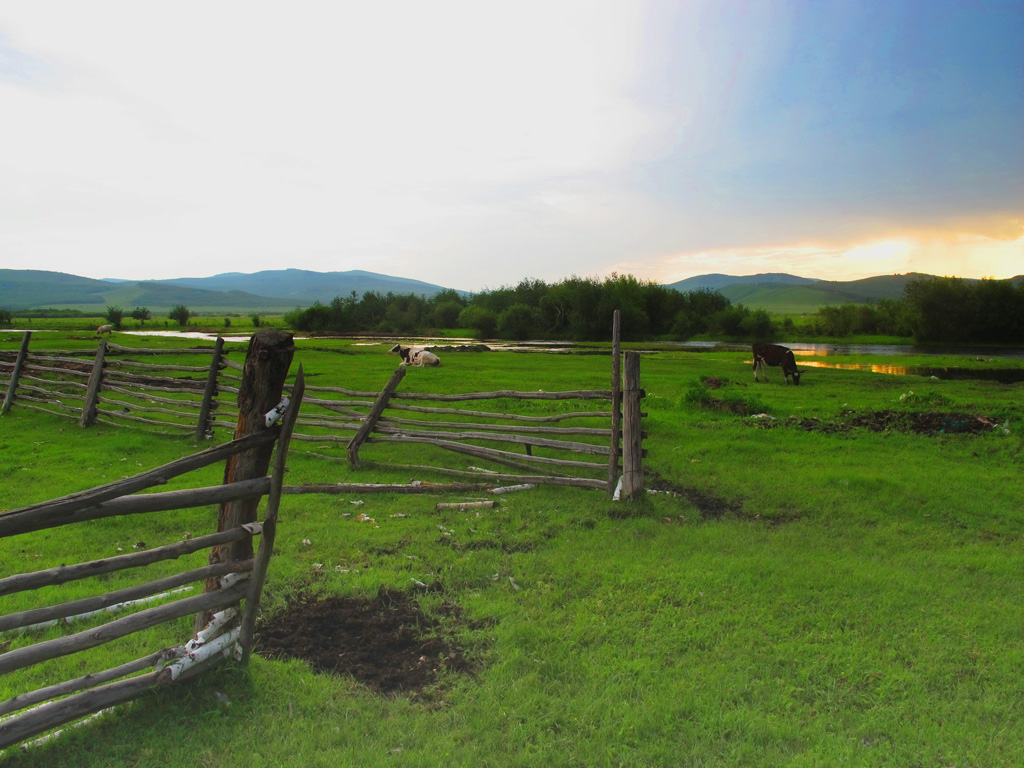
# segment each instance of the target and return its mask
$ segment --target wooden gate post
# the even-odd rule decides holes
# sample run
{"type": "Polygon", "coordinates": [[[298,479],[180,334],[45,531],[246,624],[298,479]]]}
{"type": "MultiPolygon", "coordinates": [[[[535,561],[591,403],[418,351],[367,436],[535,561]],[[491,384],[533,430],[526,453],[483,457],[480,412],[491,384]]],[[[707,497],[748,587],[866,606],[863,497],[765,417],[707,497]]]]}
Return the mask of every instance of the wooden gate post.
{"type": "Polygon", "coordinates": [[[98,345],[93,368],[91,372],[83,407],[83,411],[80,421],[80,427],[88,427],[95,423],[99,394],[102,383],[105,353],[107,349],[107,342],[101,338],[98,345]]]}
{"type": "Polygon", "coordinates": [[[205,390],[196,429],[195,438],[197,442],[203,439],[207,431],[212,403],[217,391],[218,376],[224,347],[224,339],[218,336],[212,358],[205,390]]]}
{"type": "MultiPolygon", "coordinates": [[[[293,335],[276,329],[265,329],[256,332],[251,339],[244,365],[238,397],[239,414],[234,435],[236,439],[266,430],[266,414],[280,404],[286,378],[294,353],[293,335]]],[[[266,476],[275,444],[269,443],[232,456],[227,460],[223,482],[227,484],[266,476]]],[[[222,503],[218,513],[217,532],[223,531],[256,521],[260,497],[222,503]]],[[[254,555],[251,537],[239,541],[217,546],[211,550],[210,565],[249,559],[254,555]]],[[[220,588],[217,579],[207,579],[204,591],[209,592],[220,588]]],[[[209,617],[200,615],[196,619],[197,629],[202,629],[209,617]]]]}
{"type": "Polygon", "coordinates": [[[612,418],[611,427],[609,465],[607,492],[608,498],[612,498],[618,481],[619,458],[621,454],[620,443],[621,409],[621,360],[620,343],[621,327],[620,310],[616,309],[613,316],[611,389],[612,396],[611,405],[612,418]]]}
{"type": "Polygon", "coordinates": [[[0,414],[7,413],[10,409],[13,402],[21,370],[28,352],[29,343],[31,335],[31,331],[25,331],[20,350],[13,368],[7,392],[0,410],[0,414]]]}
{"type": "Polygon", "coordinates": [[[624,355],[623,420],[623,472],[622,497],[627,500],[638,499],[644,493],[644,479],[642,461],[643,454],[642,443],[642,427],[641,400],[646,394],[639,386],[640,366],[640,354],[634,351],[626,351],[624,355]]]}

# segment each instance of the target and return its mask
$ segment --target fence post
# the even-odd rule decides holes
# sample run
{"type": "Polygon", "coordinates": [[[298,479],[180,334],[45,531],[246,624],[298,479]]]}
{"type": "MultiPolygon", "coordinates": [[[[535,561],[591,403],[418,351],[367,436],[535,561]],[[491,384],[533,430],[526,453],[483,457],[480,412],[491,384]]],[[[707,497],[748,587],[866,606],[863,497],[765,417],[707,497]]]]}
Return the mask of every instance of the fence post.
{"type": "Polygon", "coordinates": [[[359,448],[372,431],[391,397],[406,373],[405,365],[400,365],[392,375],[385,387],[377,397],[369,413],[356,433],[347,445],[347,454],[350,464],[354,468],[358,468],[360,464],[358,453],[359,448]]]}
{"type": "MultiPolygon", "coordinates": [[[[276,329],[265,329],[256,332],[250,340],[239,389],[238,402],[239,411],[234,438],[239,438],[266,430],[266,415],[280,403],[286,378],[294,353],[293,335],[276,329]]],[[[225,465],[224,484],[266,476],[274,448],[273,442],[229,457],[225,465]]],[[[260,497],[222,503],[218,511],[217,532],[223,531],[256,521],[260,497]]],[[[254,555],[251,537],[212,548],[209,561],[211,565],[249,559],[254,555]]],[[[207,580],[204,592],[219,590],[218,580],[212,578],[207,580]]],[[[209,620],[209,615],[199,614],[196,618],[196,629],[201,629],[209,620]]]]}
{"type": "Polygon", "coordinates": [[[106,341],[101,338],[98,345],[93,368],[91,373],[83,406],[83,411],[80,421],[80,427],[88,427],[96,422],[96,413],[103,375],[104,361],[107,345],[106,341]]]}
{"type": "Polygon", "coordinates": [[[7,392],[0,410],[0,414],[4,414],[8,412],[12,406],[21,370],[28,352],[29,343],[31,335],[31,331],[25,331],[20,349],[11,376],[7,392]]]}
{"type": "Polygon", "coordinates": [[[626,351],[624,355],[623,420],[623,474],[622,497],[627,500],[636,499],[644,493],[644,479],[642,461],[643,452],[642,445],[642,426],[641,399],[646,395],[639,386],[640,366],[640,356],[638,352],[626,351]]]}
{"type": "Polygon", "coordinates": [[[195,436],[197,443],[206,435],[212,405],[212,401],[217,392],[218,376],[223,351],[224,341],[223,337],[218,337],[214,349],[203,399],[198,420],[195,436]]]}
{"type": "Polygon", "coordinates": [[[289,443],[302,401],[305,386],[303,369],[300,363],[294,385],[291,389],[290,404],[283,418],[275,455],[266,515],[262,525],[262,535],[250,583],[238,642],[242,650],[242,664],[247,663],[252,647],[259,604],[275,540],[279,506],[283,488],[289,443]]]}
{"type": "Polygon", "coordinates": [[[621,396],[621,364],[620,343],[621,327],[620,310],[616,309],[613,315],[611,387],[612,397],[611,405],[612,413],[610,447],[607,494],[608,498],[612,498],[617,484],[620,450],[621,396]]]}

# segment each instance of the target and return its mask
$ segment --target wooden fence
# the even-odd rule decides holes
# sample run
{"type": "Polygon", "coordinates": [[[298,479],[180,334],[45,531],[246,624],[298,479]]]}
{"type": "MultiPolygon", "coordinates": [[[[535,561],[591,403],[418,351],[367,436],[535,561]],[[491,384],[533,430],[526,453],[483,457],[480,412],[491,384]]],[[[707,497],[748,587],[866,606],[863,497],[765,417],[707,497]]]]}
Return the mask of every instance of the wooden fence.
{"type": "Polygon", "coordinates": [[[18,354],[0,352],[0,374],[7,374],[8,384],[1,412],[6,413],[14,404],[77,420],[84,427],[99,423],[115,426],[133,426],[171,434],[192,433],[199,440],[215,426],[234,428],[234,420],[218,419],[219,393],[238,393],[239,374],[229,373],[228,369],[242,370],[242,365],[227,359],[223,339],[218,338],[213,349],[151,349],[128,347],[100,340],[95,352],[81,349],[34,352],[29,349],[31,333],[26,331],[18,354]],[[202,365],[162,364],[151,361],[167,355],[209,358],[202,365]]]}
{"type": "Polygon", "coordinates": [[[244,662],[251,650],[256,613],[272,550],[289,441],[305,389],[301,366],[287,408],[277,407],[291,359],[290,335],[282,335],[284,371],[268,377],[260,356],[253,353],[261,334],[254,335],[239,397],[240,416],[233,441],[123,480],[64,497],[0,514],[0,539],[117,516],[164,512],[219,503],[218,531],[126,554],[0,578],[0,596],[101,577],[211,549],[209,565],[126,586],[115,591],[0,615],[0,633],[20,632],[1,647],[17,646],[0,654],[0,676],[115,641],[169,621],[195,613],[200,630],[185,645],[161,648],[118,666],[15,695],[0,704],[0,749],[138,696],[155,687],[186,679],[233,654],[244,662]],[[206,584],[202,594],[173,600],[82,631],[28,644],[22,642],[40,629],[93,619],[109,611],[134,607],[196,581],[206,584]],[[169,480],[224,460],[228,461],[223,485],[159,493],[137,493],[164,484],[169,480]],[[263,522],[256,521],[256,509],[262,495],[269,498],[263,522]],[[252,537],[262,534],[258,554],[252,555],[252,537]],[[272,452],[274,456],[271,476],[266,475],[272,452]]]}
{"type": "MultiPolygon", "coordinates": [[[[621,353],[619,311],[614,314],[611,383],[610,389],[555,392],[524,392],[508,390],[444,395],[398,391],[406,369],[401,365],[381,391],[362,391],[330,386],[308,386],[307,411],[294,440],[344,445],[351,466],[361,465],[360,450],[364,444],[426,445],[498,465],[502,471],[489,470],[489,479],[497,482],[542,483],[606,489],[609,496],[635,498],[643,492],[642,434],[638,352],[621,353]],[[561,406],[539,416],[501,412],[509,400],[561,406]],[[490,410],[474,410],[468,404],[491,400],[490,410]]],[[[220,337],[214,349],[180,350],[130,348],[100,340],[92,362],[81,358],[85,351],[28,354],[30,333],[26,332],[19,355],[0,352],[0,372],[11,372],[3,412],[15,404],[77,419],[83,427],[95,423],[192,432],[198,440],[215,427],[234,428],[236,412],[218,394],[238,394],[243,366],[227,358],[220,337]],[[208,354],[210,362],[205,366],[164,365],[139,361],[146,356],[208,354]]],[[[385,461],[385,465],[479,480],[480,472],[435,466],[403,465],[385,461]]],[[[350,486],[289,487],[286,492],[347,492],[350,486]]]]}
{"type": "MultiPolygon", "coordinates": [[[[611,389],[546,392],[502,391],[444,394],[403,392],[398,389],[408,369],[400,365],[380,392],[362,391],[326,386],[309,386],[304,417],[298,422],[293,440],[344,446],[348,463],[354,468],[364,465],[360,452],[365,444],[424,446],[497,465],[501,469],[456,469],[434,465],[415,465],[376,461],[364,463],[387,468],[426,472],[498,483],[554,484],[607,490],[608,495],[634,499],[643,493],[641,400],[644,394],[639,385],[639,353],[625,352],[625,382],[619,390],[618,316],[616,312],[611,389]],[[546,413],[535,415],[507,412],[509,401],[544,404],[546,413]],[[474,403],[493,402],[489,410],[477,410],[474,403]],[[622,435],[619,428],[620,400],[622,411],[622,435]]],[[[305,486],[305,492],[342,493],[352,489],[344,485],[305,486]]]]}

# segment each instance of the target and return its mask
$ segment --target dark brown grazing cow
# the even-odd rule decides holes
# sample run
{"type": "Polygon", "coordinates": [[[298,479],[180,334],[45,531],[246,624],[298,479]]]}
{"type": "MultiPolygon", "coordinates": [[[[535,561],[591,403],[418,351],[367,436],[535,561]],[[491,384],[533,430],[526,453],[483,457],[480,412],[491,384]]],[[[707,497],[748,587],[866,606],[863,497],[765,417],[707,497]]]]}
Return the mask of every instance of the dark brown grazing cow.
{"type": "Polygon", "coordinates": [[[800,384],[800,372],[796,367],[794,355],[789,348],[779,345],[763,343],[756,343],[752,345],[753,359],[753,369],[755,381],[758,381],[758,371],[759,367],[764,374],[766,382],[768,380],[767,373],[764,368],[766,364],[772,366],[781,366],[787,384],[791,375],[795,386],[800,384]]]}

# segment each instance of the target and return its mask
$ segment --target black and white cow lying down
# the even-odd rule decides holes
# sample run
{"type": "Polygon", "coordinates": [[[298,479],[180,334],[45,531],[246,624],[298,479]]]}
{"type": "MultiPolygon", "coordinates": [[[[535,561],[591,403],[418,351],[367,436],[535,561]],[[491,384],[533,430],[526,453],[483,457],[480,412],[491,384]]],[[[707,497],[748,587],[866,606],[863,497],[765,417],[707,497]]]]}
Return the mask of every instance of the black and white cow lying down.
{"type": "Polygon", "coordinates": [[[388,351],[399,355],[402,360],[401,365],[411,365],[423,367],[436,366],[440,366],[440,360],[437,355],[421,347],[403,347],[399,344],[396,344],[388,351]]]}
{"type": "Polygon", "coordinates": [[[792,376],[794,385],[799,385],[800,379],[800,372],[796,367],[794,355],[789,348],[779,345],[763,343],[756,343],[752,345],[753,359],[753,369],[755,381],[758,381],[758,374],[759,366],[767,382],[768,378],[767,373],[764,367],[766,364],[772,366],[780,366],[784,375],[785,383],[788,383],[789,377],[792,376]]]}

